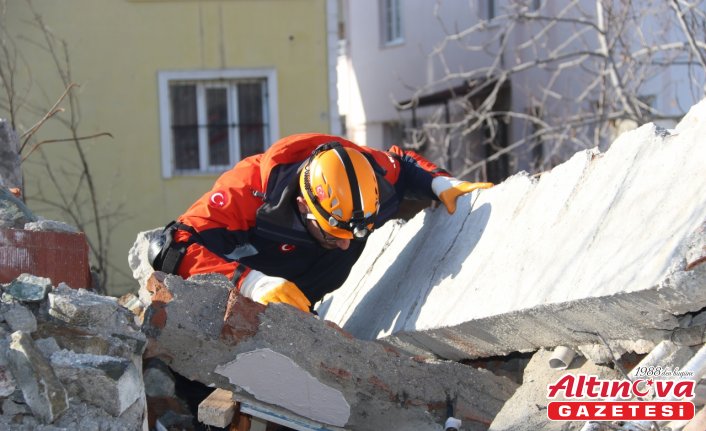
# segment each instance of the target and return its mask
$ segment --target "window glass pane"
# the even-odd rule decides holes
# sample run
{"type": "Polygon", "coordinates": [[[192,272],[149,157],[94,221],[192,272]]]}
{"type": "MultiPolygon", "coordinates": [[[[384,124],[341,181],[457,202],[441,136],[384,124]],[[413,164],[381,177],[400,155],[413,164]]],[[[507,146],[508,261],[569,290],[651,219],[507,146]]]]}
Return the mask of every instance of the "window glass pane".
{"type": "Polygon", "coordinates": [[[238,84],[238,105],[240,137],[240,153],[241,159],[256,154],[263,152],[265,147],[265,137],[264,130],[266,126],[263,116],[263,82],[254,82],[252,83],[244,83],[238,84]]]}
{"type": "Polygon", "coordinates": [[[174,84],[170,86],[170,98],[172,118],[171,121],[172,127],[174,162],[176,169],[199,169],[198,131],[196,99],[196,89],[195,85],[187,84],[174,84]]]}
{"type": "Polygon", "coordinates": [[[402,24],[401,15],[400,4],[399,0],[393,0],[393,15],[394,19],[393,34],[393,40],[397,40],[402,38],[402,24]]]}
{"type": "Polygon", "coordinates": [[[227,88],[206,88],[206,95],[207,125],[208,135],[208,146],[209,166],[230,165],[229,146],[228,101],[227,88]]]}

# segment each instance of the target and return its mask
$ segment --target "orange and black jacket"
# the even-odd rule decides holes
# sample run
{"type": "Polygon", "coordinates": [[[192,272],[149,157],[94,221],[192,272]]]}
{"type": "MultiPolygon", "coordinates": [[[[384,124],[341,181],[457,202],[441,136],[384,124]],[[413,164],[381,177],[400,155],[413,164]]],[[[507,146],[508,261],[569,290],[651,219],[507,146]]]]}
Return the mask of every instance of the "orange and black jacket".
{"type": "Polygon", "coordinates": [[[449,174],[417,154],[394,146],[387,152],[359,146],[341,137],[321,134],[298,134],[279,140],[264,153],[246,158],[218,178],[212,189],[195,202],[177,221],[193,228],[192,232],[177,230],[173,239],[177,242],[191,242],[176,272],[184,278],[198,273],[215,272],[226,275],[238,286],[241,279],[252,268],[270,276],[282,277],[296,284],[312,303],[341,286],[363,250],[366,240],[353,240],[347,250],[322,248],[307,231],[295,203],[299,192],[298,173],[302,165],[319,145],[336,141],[347,147],[354,147],[366,156],[376,171],[380,193],[380,208],[374,226],[378,227],[395,216],[403,198],[436,199],[431,189],[432,177],[449,174]]]}

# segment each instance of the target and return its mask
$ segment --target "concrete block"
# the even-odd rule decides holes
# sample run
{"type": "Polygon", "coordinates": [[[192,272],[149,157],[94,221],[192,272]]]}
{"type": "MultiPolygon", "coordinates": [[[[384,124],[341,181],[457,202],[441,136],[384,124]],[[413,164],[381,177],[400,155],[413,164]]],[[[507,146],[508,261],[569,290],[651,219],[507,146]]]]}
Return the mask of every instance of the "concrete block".
{"type": "Polygon", "coordinates": [[[37,321],[33,313],[26,307],[17,302],[13,302],[9,303],[0,303],[0,313],[9,326],[12,332],[21,331],[31,333],[37,330],[37,321]]]}
{"type": "Polygon", "coordinates": [[[533,351],[543,346],[600,344],[598,333],[607,340],[646,340],[654,344],[667,337],[679,326],[678,317],[706,307],[706,218],[706,176],[704,172],[706,124],[706,100],[695,106],[673,132],[649,124],[622,135],[604,154],[594,150],[583,151],[538,179],[520,173],[493,188],[460,197],[456,214],[448,215],[443,207],[422,212],[401,227],[392,240],[386,226],[373,234],[359,262],[342,288],[325,298],[319,309],[322,318],[333,321],[357,337],[384,340],[403,349],[426,351],[454,360],[501,355],[516,351],[533,351]]]}
{"type": "Polygon", "coordinates": [[[113,357],[84,354],[78,354],[64,349],[51,355],[51,363],[57,375],[72,396],[76,396],[86,402],[99,407],[114,416],[119,416],[139,398],[144,390],[140,374],[131,360],[113,357]]]}
{"type": "Polygon", "coordinates": [[[51,281],[49,278],[41,277],[24,273],[19,275],[7,285],[5,287],[5,293],[15,300],[22,302],[40,302],[44,300],[52,287],[51,281]]]}
{"type": "MultiPolygon", "coordinates": [[[[99,347],[103,344],[109,354],[116,354],[116,349],[127,345],[134,355],[141,355],[144,350],[146,341],[145,335],[141,333],[132,313],[128,310],[119,305],[116,298],[104,296],[82,289],[72,289],[61,283],[54,291],[49,294],[49,315],[72,327],[70,331],[65,332],[81,333],[83,340],[99,347]]],[[[53,336],[57,331],[47,327],[49,336],[53,336]]],[[[80,342],[79,338],[73,336],[73,341],[80,342]]],[[[56,337],[60,345],[62,344],[60,337],[56,337]]],[[[125,353],[120,353],[119,356],[126,357],[125,353]]],[[[103,349],[102,354],[107,353],[103,349]]]]}
{"type": "Polygon", "coordinates": [[[30,335],[19,331],[12,334],[10,348],[7,354],[8,366],[22,391],[25,400],[36,418],[46,424],[54,422],[69,406],[68,396],[64,387],[57,377],[48,361],[43,356],[34,345],[30,335]]]}
{"type": "Polygon", "coordinates": [[[49,314],[69,325],[88,327],[99,326],[104,326],[106,321],[110,322],[114,320],[114,315],[117,311],[119,306],[116,298],[95,294],[85,290],[81,289],[74,292],[65,287],[58,289],[48,295],[49,303],[49,314]]]}
{"type": "Polygon", "coordinates": [[[74,288],[91,288],[90,266],[88,256],[88,244],[84,233],[79,233],[32,231],[9,229],[0,229],[0,282],[6,283],[23,273],[29,273],[51,279],[53,286],[63,282],[74,288]]]}

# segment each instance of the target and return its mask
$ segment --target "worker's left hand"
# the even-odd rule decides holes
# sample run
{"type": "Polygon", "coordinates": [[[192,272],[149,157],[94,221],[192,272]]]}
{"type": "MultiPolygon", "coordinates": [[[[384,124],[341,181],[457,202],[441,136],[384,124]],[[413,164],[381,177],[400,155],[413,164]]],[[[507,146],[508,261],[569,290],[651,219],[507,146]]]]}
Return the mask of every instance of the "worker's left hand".
{"type": "Polygon", "coordinates": [[[456,209],[456,201],[459,196],[466,194],[478,189],[487,189],[493,186],[493,183],[485,182],[472,182],[464,181],[451,177],[437,177],[432,180],[431,186],[433,191],[445,206],[449,214],[453,214],[456,209]]]}

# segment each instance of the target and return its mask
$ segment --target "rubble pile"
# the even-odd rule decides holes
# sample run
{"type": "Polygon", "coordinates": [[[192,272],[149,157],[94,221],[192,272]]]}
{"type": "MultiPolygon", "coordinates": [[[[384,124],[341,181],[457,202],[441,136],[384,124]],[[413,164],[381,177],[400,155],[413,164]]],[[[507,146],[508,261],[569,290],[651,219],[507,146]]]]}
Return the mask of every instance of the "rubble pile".
{"type": "Polygon", "coordinates": [[[261,305],[239,295],[226,278],[217,274],[195,276],[187,280],[150,271],[144,258],[150,233],[142,233],[131,251],[130,260],[135,277],[144,281],[139,297],[146,306],[142,314],[143,330],[148,338],[148,348],[144,356],[161,358],[174,370],[189,379],[233,392],[234,399],[241,402],[270,405],[286,409],[289,416],[312,421],[329,430],[350,429],[431,429],[443,423],[447,409],[447,399],[452,398],[458,416],[465,421],[467,430],[485,430],[517,386],[509,379],[453,362],[406,355],[379,342],[357,340],[336,326],[283,304],[261,305]]]}
{"type": "Polygon", "coordinates": [[[134,322],[134,316],[114,298],[100,295],[81,289],[73,289],[63,283],[53,287],[49,279],[23,274],[11,283],[3,284],[0,306],[0,404],[2,411],[0,418],[0,429],[33,430],[90,430],[133,431],[143,428],[145,405],[144,386],[142,380],[142,355],[147,341],[134,322]]]}

